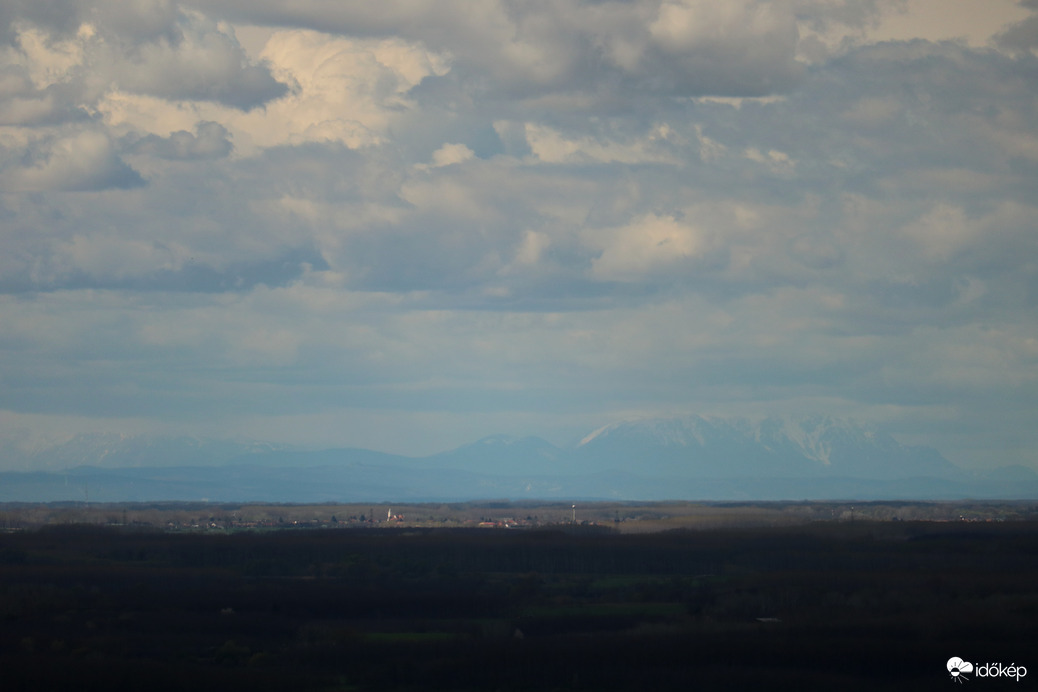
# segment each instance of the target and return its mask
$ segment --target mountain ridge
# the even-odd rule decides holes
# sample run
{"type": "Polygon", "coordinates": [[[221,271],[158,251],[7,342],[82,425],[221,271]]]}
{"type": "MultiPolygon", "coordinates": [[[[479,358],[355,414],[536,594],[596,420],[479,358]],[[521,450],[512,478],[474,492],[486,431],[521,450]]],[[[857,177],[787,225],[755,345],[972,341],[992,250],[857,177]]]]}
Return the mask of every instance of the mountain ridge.
{"type": "Polygon", "coordinates": [[[82,500],[87,494],[97,501],[184,499],[306,501],[422,499],[435,500],[554,497],[621,499],[825,499],[864,496],[928,499],[941,497],[1004,496],[1022,492],[1038,496],[1038,474],[1025,467],[1007,467],[980,474],[958,469],[933,448],[903,445],[879,428],[829,416],[753,420],[690,415],[617,421],[592,431],[571,448],[559,447],[537,436],[492,435],[447,451],[421,457],[410,457],[357,448],[310,450],[258,443],[154,436],[149,438],[91,436],[78,451],[72,439],[57,448],[58,453],[39,465],[50,473],[2,473],[0,501],[82,500]],[[179,464],[136,463],[151,450],[159,451],[158,458],[167,459],[186,449],[179,464]],[[58,460],[89,461],[89,453],[98,461],[55,469],[58,460]],[[212,463],[200,463],[208,452],[212,463]]]}

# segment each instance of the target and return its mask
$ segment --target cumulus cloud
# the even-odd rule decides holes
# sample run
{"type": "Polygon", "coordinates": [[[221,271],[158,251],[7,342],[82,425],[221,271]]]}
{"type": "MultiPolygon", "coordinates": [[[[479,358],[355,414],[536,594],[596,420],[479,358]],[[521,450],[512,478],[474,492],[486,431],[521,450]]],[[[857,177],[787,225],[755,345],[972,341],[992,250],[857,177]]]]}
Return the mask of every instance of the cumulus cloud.
{"type": "Polygon", "coordinates": [[[232,34],[227,29],[196,13],[183,13],[172,27],[173,38],[161,34],[153,40],[129,47],[131,60],[127,60],[126,47],[119,47],[117,52],[96,47],[96,66],[118,89],[175,100],[208,100],[244,110],[259,106],[286,93],[287,87],[272,76],[267,67],[248,63],[243,51],[232,34]]]}
{"type": "MultiPolygon", "coordinates": [[[[900,40],[894,34],[920,4],[826,0],[703,2],[696,0],[374,3],[252,1],[16,2],[0,8],[0,350],[1,408],[92,415],[99,390],[108,414],[233,420],[254,430],[258,421],[325,421],[350,411],[470,429],[477,414],[541,424],[664,410],[739,411],[838,404],[845,415],[882,416],[901,411],[936,440],[971,417],[993,424],[1007,410],[988,404],[1002,396],[1018,411],[1038,411],[1034,396],[1009,383],[1034,379],[1035,171],[1038,149],[1030,21],[990,11],[1015,23],[992,40],[900,40]],[[99,334],[86,350],[82,333],[99,334]]],[[[994,456],[999,440],[990,436],[974,446],[994,456]]]]}
{"type": "Polygon", "coordinates": [[[448,69],[445,58],[416,44],[398,39],[359,39],[306,30],[282,30],[270,32],[257,56],[280,82],[292,86],[283,96],[247,112],[214,102],[195,102],[171,109],[167,101],[143,94],[119,92],[108,95],[97,107],[111,126],[167,138],[171,132],[191,129],[198,120],[216,122],[228,129],[240,154],[250,156],[269,148],[313,142],[342,144],[354,148],[383,144],[386,132],[416,107],[408,92],[429,74],[442,74],[448,69]]]}
{"type": "Polygon", "coordinates": [[[33,3],[16,4],[9,9],[7,59],[22,70],[29,83],[22,80],[18,103],[9,105],[20,122],[36,121],[62,111],[92,110],[107,93],[120,90],[175,100],[204,99],[247,110],[285,94],[287,87],[272,76],[265,66],[249,62],[229,26],[212,21],[201,13],[185,10],[166,0],[152,2],[44,3],[45,9],[36,9],[33,3]]]}
{"type": "Polygon", "coordinates": [[[672,272],[678,269],[689,269],[691,261],[704,255],[709,250],[709,240],[703,231],[673,218],[648,215],[623,228],[592,231],[587,233],[587,241],[590,245],[601,249],[601,254],[591,261],[592,275],[600,280],[643,281],[664,272],[672,272]]]}
{"type": "Polygon", "coordinates": [[[533,156],[547,163],[578,163],[583,162],[635,164],[644,163],[663,163],[676,164],[680,160],[674,149],[682,146],[683,142],[675,141],[670,127],[665,124],[659,125],[645,135],[626,141],[602,141],[594,137],[571,138],[549,127],[535,123],[526,123],[524,127],[526,142],[533,156]]]}
{"type": "Polygon", "coordinates": [[[1008,28],[996,37],[997,46],[1016,52],[1027,51],[1033,51],[1038,45],[1038,16],[1032,16],[1027,19],[1017,23],[1008,28]]]}
{"type": "Polygon", "coordinates": [[[131,188],[144,184],[144,179],[121,159],[111,139],[103,132],[91,129],[83,129],[63,136],[31,139],[18,149],[0,152],[0,172],[6,188],[17,191],[34,192],[55,190],[74,191],[91,191],[112,188],[131,188]]]}
{"type": "Polygon", "coordinates": [[[449,51],[461,75],[487,75],[481,86],[493,93],[514,92],[531,97],[547,94],[587,93],[594,96],[584,106],[611,101],[610,94],[621,83],[625,89],[677,96],[718,95],[756,96],[787,90],[798,82],[803,67],[796,57],[797,31],[795,5],[746,0],[722,5],[696,0],[592,4],[575,2],[532,3],[482,2],[476,12],[467,3],[432,3],[382,2],[376,7],[363,4],[313,3],[285,5],[271,0],[246,5],[228,0],[205,6],[233,20],[303,27],[357,36],[404,36],[440,51],[449,51]]]}
{"type": "Polygon", "coordinates": [[[445,166],[465,162],[475,157],[474,153],[470,148],[463,144],[451,143],[453,144],[445,144],[434,152],[432,157],[434,166],[445,166]]]}
{"type": "Polygon", "coordinates": [[[33,84],[27,69],[23,65],[11,64],[0,71],[0,126],[21,126],[48,125],[87,120],[89,116],[88,112],[76,104],[67,85],[53,84],[38,90],[33,84]]]}
{"type": "Polygon", "coordinates": [[[718,4],[703,0],[665,0],[648,28],[653,47],[661,54],[653,63],[650,76],[661,88],[686,95],[760,96],[787,90],[798,82],[803,68],[795,56],[797,33],[795,15],[781,4],[755,2],[751,0],[718,4]]]}
{"type": "Polygon", "coordinates": [[[175,132],[164,138],[153,135],[148,135],[133,143],[131,148],[134,153],[154,156],[165,159],[184,160],[221,158],[227,156],[233,149],[228,130],[217,122],[203,121],[196,126],[194,134],[183,130],[175,132]]]}
{"type": "Polygon", "coordinates": [[[313,141],[339,141],[355,147],[379,142],[395,111],[408,106],[407,92],[427,75],[441,73],[447,69],[444,59],[416,45],[395,39],[377,40],[356,40],[313,31],[277,31],[268,41],[261,54],[281,78],[295,86],[292,94],[263,113],[252,116],[248,127],[268,145],[275,143],[313,141]]]}

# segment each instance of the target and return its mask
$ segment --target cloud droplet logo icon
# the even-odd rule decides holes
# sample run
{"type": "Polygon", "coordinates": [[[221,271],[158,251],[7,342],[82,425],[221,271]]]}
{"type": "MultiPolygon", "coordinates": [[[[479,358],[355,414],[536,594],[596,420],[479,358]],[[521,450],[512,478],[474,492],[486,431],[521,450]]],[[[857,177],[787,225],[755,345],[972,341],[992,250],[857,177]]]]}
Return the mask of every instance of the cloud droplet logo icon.
{"type": "Polygon", "coordinates": [[[972,673],[974,668],[972,663],[967,662],[958,657],[951,657],[947,663],[947,669],[951,675],[951,679],[956,682],[961,682],[969,679],[964,675],[967,673],[972,673]]]}

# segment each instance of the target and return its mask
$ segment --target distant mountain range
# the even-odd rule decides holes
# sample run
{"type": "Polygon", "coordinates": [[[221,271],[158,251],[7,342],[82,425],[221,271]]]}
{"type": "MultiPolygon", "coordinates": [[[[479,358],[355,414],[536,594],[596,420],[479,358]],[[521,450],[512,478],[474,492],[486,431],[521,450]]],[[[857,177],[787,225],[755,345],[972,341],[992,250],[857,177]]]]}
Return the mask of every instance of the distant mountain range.
{"type": "Polygon", "coordinates": [[[64,470],[81,466],[93,466],[105,468],[124,467],[201,466],[224,464],[248,455],[290,450],[290,446],[250,441],[246,442],[188,436],[148,435],[131,435],[115,433],[83,433],[61,443],[28,451],[11,448],[0,448],[0,468],[31,468],[37,470],[64,470]]]}
{"type": "Polygon", "coordinates": [[[739,419],[688,416],[621,421],[591,432],[573,448],[561,448],[537,437],[491,436],[447,452],[416,458],[352,448],[311,451],[276,445],[185,437],[104,434],[80,435],[63,444],[31,452],[4,451],[4,466],[38,469],[34,472],[0,472],[0,502],[74,501],[100,502],[199,500],[230,502],[456,501],[482,499],[732,500],[1038,498],[1038,473],[1023,467],[1005,467],[983,474],[963,471],[931,448],[905,446],[875,428],[823,415],[797,420],[772,418],[757,422],[739,419]]]}

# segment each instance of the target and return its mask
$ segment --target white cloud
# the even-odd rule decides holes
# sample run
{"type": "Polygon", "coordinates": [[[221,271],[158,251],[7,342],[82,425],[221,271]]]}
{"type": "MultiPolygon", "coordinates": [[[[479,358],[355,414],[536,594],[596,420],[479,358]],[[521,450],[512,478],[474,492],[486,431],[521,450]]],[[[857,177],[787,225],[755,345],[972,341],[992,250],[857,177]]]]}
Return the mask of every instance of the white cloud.
{"type": "Polygon", "coordinates": [[[980,47],[986,46],[992,37],[1008,25],[1026,18],[1029,12],[1017,0],[987,0],[981,3],[970,0],[908,0],[898,3],[888,3],[878,23],[868,34],[868,40],[875,41],[907,40],[921,38],[932,41],[951,40],[961,40],[973,46],[980,47]]]}
{"type": "Polygon", "coordinates": [[[546,233],[534,231],[526,231],[523,237],[523,240],[516,254],[516,261],[522,264],[526,264],[530,265],[537,264],[541,259],[544,253],[551,244],[551,239],[546,233]]]}
{"type": "Polygon", "coordinates": [[[650,279],[658,272],[668,272],[688,267],[690,261],[705,254],[710,248],[709,238],[703,231],[695,227],[678,221],[672,217],[648,215],[620,228],[587,230],[583,235],[586,243],[601,252],[592,262],[592,275],[599,280],[636,281],[650,279]]]}
{"type": "Polygon", "coordinates": [[[794,5],[748,0],[720,5],[696,0],[685,2],[580,3],[572,0],[550,3],[510,4],[496,1],[480,3],[478,8],[460,2],[420,3],[386,0],[376,8],[361,4],[331,4],[283,5],[271,0],[240,5],[233,0],[206,4],[206,9],[240,22],[259,17],[272,24],[322,30],[360,37],[395,35],[427,45],[434,51],[449,51],[462,70],[487,74],[489,91],[535,96],[585,93],[585,107],[595,107],[609,101],[609,92],[618,81],[644,93],[693,95],[760,95],[788,89],[798,80],[801,70],[795,56],[797,37],[794,5]]]}
{"type": "Polygon", "coordinates": [[[709,163],[717,160],[724,156],[726,152],[726,147],[722,144],[704,135],[700,124],[696,124],[694,127],[697,139],[699,143],[699,155],[701,160],[705,163],[709,163]]]}
{"type": "Polygon", "coordinates": [[[475,156],[474,152],[464,144],[450,143],[444,145],[435,151],[432,156],[433,166],[439,167],[466,162],[474,158],[475,156]]]}
{"type": "Polygon", "coordinates": [[[73,71],[82,66],[87,58],[87,45],[97,34],[91,25],[82,25],[75,36],[64,38],[53,37],[44,29],[31,25],[16,25],[16,40],[17,52],[9,58],[25,66],[35,87],[41,89],[69,80],[72,76],[73,71]]]}
{"type": "Polygon", "coordinates": [[[922,254],[926,259],[934,261],[943,261],[948,259],[955,253],[963,250],[979,236],[978,230],[961,208],[942,203],[937,205],[922,216],[905,227],[904,231],[919,247],[922,254]]]}
{"type": "Polygon", "coordinates": [[[744,152],[744,156],[755,163],[763,165],[769,172],[776,175],[787,176],[792,174],[795,168],[795,163],[787,153],[772,149],[764,153],[755,148],[751,147],[744,152]]]}
{"type": "Polygon", "coordinates": [[[263,109],[244,114],[200,109],[200,113],[225,125],[235,134],[236,143],[247,152],[267,147],[308,142],[340,142],[353,148],[377,144],[383,141],[388,128],[401,110],[413,107],[407,92],[428,75],[444,74],[449,68],[447,60],[416,45],[396,39],[352,39],[311,31],[274,31],[260,55],[277,77],[292,86],[291,92],[263,109]]]}
{"type": "MultiPolygon", "coordinates": [[[[341,415],[424,430],[425,440],[465,440],[477,417],[491,426],[518,419],[528,426],[660,410],[724,411],[837,405],[844,415],[905,416],[918,441],[955,439],[948,431],[977,420],[975,448],[994,458],[1000,439],[980,428],[1009,428],[1033,450],[1038,438],[1019,421],[1038,410],[1034,394],[1014,384],[1035,379],[1033,319],[1036,122],[1028,7],[995,1],[964,35],[971,13],[920,26],[933,3],[835,0],[704,2],[305,2],[243,0],[18,3],[0,5],[0,231],[0,409],[51,416],[112,416],[114,421],[234,423],[241,430],[318,428],[341,415]]],[[[418,438],[392,442],[420,450],[418,438]]]]}
{"type": "Polygon", "coordinates": [[[569,138],[549,127],[528,122],[525,126],[525,135],[528,145],[534,156],[546,163],[580,163],[585,162],[634,164],[645,163],[657,163],[676,164],[679,160],[674,151],[673,134],[669,126],[665,124],[657,125],[647,136],[626,142],[601,141],[593,137],[569,138]]]}
{"type": "Polygon", "coordinates": [[[861,46],[887,41],[907,41],[918,39],[935,42],[956,41],[978,48],[987,46],[1008,26],[1026,19],[1028,12],[1018,0],[996,0],[980,3],[973,0],[805,0],[796,4],[799,36],[798,57],[810,63],[821,63],[861,46]]]}

